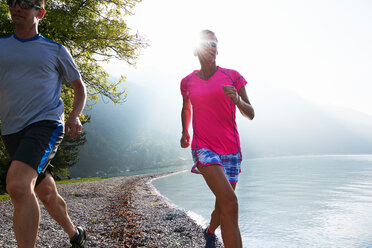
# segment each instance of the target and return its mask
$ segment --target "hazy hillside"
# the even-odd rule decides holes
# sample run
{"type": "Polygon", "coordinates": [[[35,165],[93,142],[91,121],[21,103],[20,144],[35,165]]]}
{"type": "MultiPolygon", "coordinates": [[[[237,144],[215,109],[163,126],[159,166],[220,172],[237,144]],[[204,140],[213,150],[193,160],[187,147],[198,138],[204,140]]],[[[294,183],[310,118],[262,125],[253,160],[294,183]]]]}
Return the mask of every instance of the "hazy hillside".
{"type": "MultiPolygon", "coordinates": [[[[169,89],[144,87],[131,83],[126,83],[129,94],[126,102],[120,105],[106,104],[99,102],[87,113],[91,115],[91,123],[84,125],[87,132],[87,144],[81,148],[79,163],[71,171],[72,176],[79,176],[94,175],[98,172],[102,173],[117,174],[130,171],[180,165],[189,166],[191,157],[189,149],[180,149],[179,144],[181,129],[180,115],[181,105],[181,97],[176,84],[169,89]]],[[[245,158],[273,156],[312,154],[353,154],[372,153],[372,117],[351,111],[342,110],[322,107],[311,103],[291,92],[269,85],[257,87],[249,86],[248,92],[256,113],[255,119],[250,121],[238,115],[238,124],[245,158]]]]}
{"type": "Polygon", "coordinates": [[[351,154],[372,153],[372,116],[364,115],[348,109],[348,114],[341,110],[335,107],[324,108],[324,106],[316,105],[306,100],[291,92],[271,86],[271,88],[259,87],[251,91],[251,99],[256,111],[256,117],[253,121],[248,123],[240,118],[238,123],[240,130],[243,147],[247,154],[260,157],[271,156],[311,154],[351,154]]]}
{"type": "MultiPolygon", "coordinates": [[[[191,159],[189,150],[179,148],[179,138],[176,134],[180,133],[180,131],[176,132],[176,125],[170,125],[171,121],[168,121],[164,111],[157,109],[154,97],[152,92],[140,86],[130,83],[126,83],[129,94],[126,102],[122,104],[116,104],[99,102],[89,110],[85,112],[91,116],[91,123],[85,124],[84,129],[87,133],[87,143],[80,149],[79,162],[70,170],[73,177],[81,176],[107,174],[113,175],[120,174],[127,174],[135,171],[146,170],[150,168],[160,168],[172,166],[180,166],[185,165],[185,159],[191,159]],[[172,127],[161,126],[163,122],[172,127]]],[[[179,114],[174,117],[178,123],[179,114]]]]}

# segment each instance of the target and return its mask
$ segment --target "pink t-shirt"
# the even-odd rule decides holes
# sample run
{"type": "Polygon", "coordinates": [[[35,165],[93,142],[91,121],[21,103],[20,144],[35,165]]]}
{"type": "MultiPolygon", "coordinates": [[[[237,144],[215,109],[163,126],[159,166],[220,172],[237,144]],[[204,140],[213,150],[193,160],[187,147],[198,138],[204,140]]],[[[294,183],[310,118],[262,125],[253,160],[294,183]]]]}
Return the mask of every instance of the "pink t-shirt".
{"type": "Polygon", "coordinates": [[[235,70],[218,67],[214,75],[207,81],[200,79],[197,75],[197,71],[193,72],[181,80],[181,94],[190,100],[192,105],[192,114],[193,136],[191,149],[195,149],[206,148],[218,154],[223,155],[240,152],[240,141],[235,120],[236,114],[236,106],[231,99],[225,96],[222,85],[233,85],[238,90],[247,84],[246,80],[235,70]]]}

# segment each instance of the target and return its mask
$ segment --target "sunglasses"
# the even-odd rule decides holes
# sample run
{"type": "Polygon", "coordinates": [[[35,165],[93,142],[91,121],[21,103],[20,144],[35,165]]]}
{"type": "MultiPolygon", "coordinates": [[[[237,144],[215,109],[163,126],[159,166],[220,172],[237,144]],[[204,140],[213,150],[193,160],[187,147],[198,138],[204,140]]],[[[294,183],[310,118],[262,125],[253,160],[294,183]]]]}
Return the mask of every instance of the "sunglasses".
{"type": "Polygon", "coordinates": [[[21,8],[24,9],[28,9],[32,7],[39,9],[43,9],[42,8],[40,5],[34,4],[28,0],[7,0],[7,5],[11,7],[15,7],[17,3],[18,3],[21,8]]]}
{"type": "Polygon", "coordinates": [[[218,45],[217,41],[213,40],[204,40],[206,41],[203,41],[200,43],[200,47],[205,48],[212,48],[217,49],[217,43],[218,45]]]}

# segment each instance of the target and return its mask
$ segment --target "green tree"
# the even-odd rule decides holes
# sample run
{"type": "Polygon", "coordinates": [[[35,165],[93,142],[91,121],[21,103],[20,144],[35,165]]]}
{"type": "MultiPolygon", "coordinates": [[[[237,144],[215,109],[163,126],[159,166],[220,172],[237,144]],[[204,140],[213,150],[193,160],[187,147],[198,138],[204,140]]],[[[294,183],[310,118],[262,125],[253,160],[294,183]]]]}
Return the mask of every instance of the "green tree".
{"type": "Polygon", "coordinates": [[[53,167],[54,165],[53,174],[56,179],[69,179],[69,173],[68,169],[77,163],[78,159],[79,149],[80,146],[86,143],[86,132],[82,132],[82,134],[73,139],[69,139],[68,137],[65,137],[61,144],[55,157],[52,161],[53,167]]]}
{"type": "MultiPolygon", "coordinates": [[[[102,64],[112,59],[118,59],[126,62],[130,65],[135,65],[141,50],[147,46],[147,41],[136,32],[131,32],[124,19],[126,16],[133,15],[133,9],[142,0],[97,0],[93,1],[83,0],[46,0],[46,15],[43,20],[39,23],[39,32],[45,37],[63,45],[69,50],[79,68],[83,80],[87,86],[88,96],[89,102],[96,101],[100,98],[117,103],[125,101],[127,92],[119,87],[125,80],[124,74],[117,82],[110,81],[108,73],[103,69],[102,64]]],[[[85,142],[85,136],[69,142],[66,138],[61,145],[62,154],[58,163],[65,164],[64,168],[71,166],[75,163],[77,158],[78,146],[85,142]]],[[[11,35],[14,31],[7,4],[5,1],[0,1],[0,37],[5,37],[11,35]]],[[[67,117],[72,108],[73,96],[73,91],[70,85],[64,83],[61,96],[64,101],[66,115],[67,117]]],[[[0,142],[0,166],[4,166],[8,158],[2,154],[6,154],[3,144],[0,142]]]]}

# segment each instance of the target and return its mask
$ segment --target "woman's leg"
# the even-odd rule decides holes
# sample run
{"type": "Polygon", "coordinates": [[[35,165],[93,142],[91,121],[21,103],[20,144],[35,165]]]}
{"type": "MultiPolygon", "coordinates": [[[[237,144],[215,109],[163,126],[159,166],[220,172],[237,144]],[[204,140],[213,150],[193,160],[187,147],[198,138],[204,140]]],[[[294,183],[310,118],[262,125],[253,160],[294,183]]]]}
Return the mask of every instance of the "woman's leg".
{"type": "Polygon", "coordinates": [[[225,248],[241,248],[242,244],[239,227],[238,226],[238,201],[233,188],[231,186],[226,177],[223,169],[220,165],[216,165],[202,166],[199,163],[198,168],[204,178],[209,187],[216,197],[217,208],[220,213],[220,219],[221,231],[224,244],[225,248]]]}
{"type": "MultiPolygon", "coordinates": [[[[216,229],[220,226],[220,211],[216,198],[215,204],[215,208],[212,213],[211,215],[211,219],[210,224],[208,228],[208,233],[210,234],[214,234],[216,229]]],[[[230,183],[230,184],[235,192],[236,184],[238,183],[230,183]]]]}

